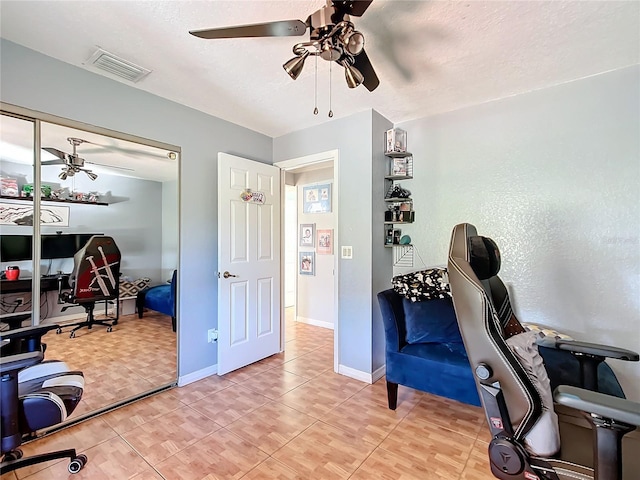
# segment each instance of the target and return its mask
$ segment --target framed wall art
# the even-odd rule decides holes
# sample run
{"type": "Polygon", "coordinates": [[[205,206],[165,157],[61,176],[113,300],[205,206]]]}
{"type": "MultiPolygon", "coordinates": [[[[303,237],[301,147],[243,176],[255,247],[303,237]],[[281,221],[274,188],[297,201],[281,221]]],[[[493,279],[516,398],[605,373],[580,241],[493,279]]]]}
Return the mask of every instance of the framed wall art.
{"type": "Polygon", "coordinates": [[[299,239],[299,247],[315,247],[315,224],[300,224],[299,239]]]}
{"type": "Polygon", "coordinates": [[[318,241],[317,252],[320,255],[329,255],[333,253],[333,229],[318,229],[317,232],[318,241]]]}
{"type": "Polygon", "coordinates": [[[299,275],[315,275],[315,252],[299,252],[299,275]]]}
{"type": "Polygon", "coordinates": [[[303,187],[303,213],[327,213],[331,212],[332,205],[331,204],[331,183],[323,184],[303,187]]]}

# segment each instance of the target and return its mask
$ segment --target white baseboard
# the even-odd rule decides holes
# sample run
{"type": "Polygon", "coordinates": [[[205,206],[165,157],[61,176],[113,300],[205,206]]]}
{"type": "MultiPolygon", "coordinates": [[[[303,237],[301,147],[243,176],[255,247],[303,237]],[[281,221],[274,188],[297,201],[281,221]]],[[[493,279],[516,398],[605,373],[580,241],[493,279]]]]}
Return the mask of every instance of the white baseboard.
{"type": "Polygon", "coordinates": [[[338,365],[338,373],[363,382],[371,384],[375,383],[378,380],[385,374],[386,370],[385,365],[382,366],[372,373],[365,372],[348,367],[344,365],[338,365]]]}
{"type": "Polygon", "coordinates": [[[374,383],[384,376],[386,373],[386,364],[383,364],[382,366],[375,370],[372,374],[372,383],[374,383]]]}
{"type": "Polygon", "coordinates": [[[178,379],[178,386],[181,387],[197,381],[210,376],[217,374],[218,370],[217,364],[210,366],[205,368],[180,377],[178,379]]]}
{"type": "Polygon", "coordinates": [[[318,320],[313,319],[300,316],[296,316],[296,321],[316,326],[333,330],[334,328],[334,323],[318,320]]]}

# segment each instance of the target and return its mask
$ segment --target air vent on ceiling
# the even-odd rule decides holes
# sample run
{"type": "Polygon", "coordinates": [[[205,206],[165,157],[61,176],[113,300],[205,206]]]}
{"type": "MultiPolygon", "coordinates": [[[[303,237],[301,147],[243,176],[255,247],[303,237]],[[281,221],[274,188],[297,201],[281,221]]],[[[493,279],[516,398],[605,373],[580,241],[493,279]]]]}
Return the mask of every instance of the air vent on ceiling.
{"type": "Polygon", "coordinates": [[[106,71],[112,74],[126,79],[133,82],[138,82],[150,73],[152,71],[128,61],[109,52],[99,47],[94,54],[87,60],[86,64],[91,65],[95,67],[106,71]]]}

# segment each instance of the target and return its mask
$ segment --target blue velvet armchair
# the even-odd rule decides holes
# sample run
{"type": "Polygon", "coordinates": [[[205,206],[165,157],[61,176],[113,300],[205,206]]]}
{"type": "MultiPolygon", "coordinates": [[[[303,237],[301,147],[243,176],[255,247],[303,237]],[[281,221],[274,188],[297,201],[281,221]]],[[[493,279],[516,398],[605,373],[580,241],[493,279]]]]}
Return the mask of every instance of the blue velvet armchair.
{"type": "MultiPolygon", "coordinates": [[[[385,327],[386,343],[386,376],[389,408],[395,410],[397,403],[397,390],[399,384],[422,391],[449,398],[465,403],[481,406],[469,361],[460,334],[451,297],[413,302],[391,288],[377,294],[385,327]]],[[[615,374],[607,363],[598,361],[594,377],[595,385],[589,386],[585,379],[586,367],[570,351],[547,347],[542,340],[538,348],[546,367],[552,390],[560,384],[586,388],[624,399],[624,394],[615,374]]]]}
{"type": "Polygon", "coordinates": [[[171,282],[166,284],[149,287],[139,292],[136,299],[136,306],[139,318],[143,318],[143,313],[145,308],[171,316],[172,320],[172,328],[175,333],[176,329],[176,290],[177,272],[175,269],[172,276],[171,282]]]}
{"type": "Polygon", "coordinates": [[[399,384],[422,391],[449,398],[465,403],[479,406],[480,402],[465,349],[458,328],[454,308],[450,298],[413,302],[405,298],[392,289],[378,293],[378,299],[384,323],[386,338],[386,378],[389,408],[395,411],[397,404],[397,392],[399,384]]]}

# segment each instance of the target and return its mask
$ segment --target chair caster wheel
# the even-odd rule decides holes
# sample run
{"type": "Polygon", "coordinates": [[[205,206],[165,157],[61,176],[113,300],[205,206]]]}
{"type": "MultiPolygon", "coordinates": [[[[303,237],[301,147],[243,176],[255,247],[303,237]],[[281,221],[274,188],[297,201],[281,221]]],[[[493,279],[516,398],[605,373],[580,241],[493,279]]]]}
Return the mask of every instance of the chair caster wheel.
{"type": "Polygon", "coordinates": [[[108,332],[112,332],[112,330],[113,330],[111,326],[110,326],[105,330],[108,332]]]}
{"type": "Polygon", "coordinates": [[[75,338],[75,332],[71,332],[70,334],[70,338],[75,338]]]}
{"type": "Polygon", "coordinates": [[[23,453],[21,449],[16,449],[14,450],[9,452],[5,454],[3,458],[3,462],[8,461],[13,461],[21,459],[23,457],[23,453]]]}
{"type": "Polygon", "coordinates": [[[56,334],[60,334],[62,333],[62,329],[61,328],[57,328],[59,329],[56,329],[56,334]]]}
{"type": "Polygon", "coordinates": [[[74,474],[78,473],[85,465],[87,463],[87,459],[86,455],[82,454],[81,454],[76,457],[69,463],[68,468],[69,473],[74,474]]]}

